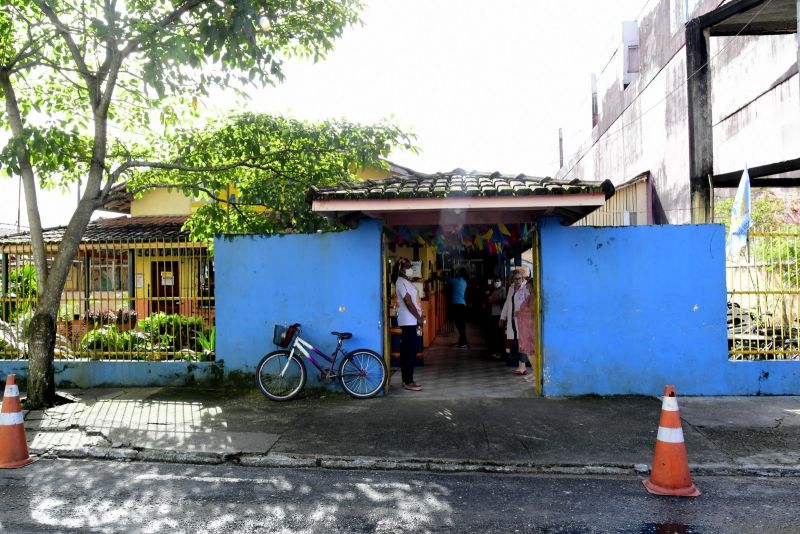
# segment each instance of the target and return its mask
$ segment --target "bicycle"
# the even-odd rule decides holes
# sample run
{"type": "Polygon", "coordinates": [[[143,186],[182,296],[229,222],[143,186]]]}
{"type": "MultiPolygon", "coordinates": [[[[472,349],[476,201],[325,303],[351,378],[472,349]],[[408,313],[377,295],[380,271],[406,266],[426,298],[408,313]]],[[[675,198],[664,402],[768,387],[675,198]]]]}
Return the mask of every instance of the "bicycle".
{"type": "Polygon", "coordinates": [[[320,380],[326,384],[338,378],[343,389],[354,398],[363,399],[374,397],[384,388],[388,375],[386,365],[382,357],[372,350],[362,348],[348,352],[343,347],[343,341],[353,338],[350,332],[330,332],[338,338],[336,348],[330,356],[299,337],[301,325],[296,323],[287,327],[275,324],[273,342],[282,349],[267,354],[261,359],[256,369],[256,383],[261,392],[268,398],[275,401],[284,401],[292,399],[299,395],[305,387],[307,376],[306,368],[298,353],[317,368],[320,373],[320,380]],[[320,364],[314,357],[311,352],[327,360],[327,367],[320,364]],[[333,368],[340,354],[342,356],[337,373],[333,373],[333,368]]]}

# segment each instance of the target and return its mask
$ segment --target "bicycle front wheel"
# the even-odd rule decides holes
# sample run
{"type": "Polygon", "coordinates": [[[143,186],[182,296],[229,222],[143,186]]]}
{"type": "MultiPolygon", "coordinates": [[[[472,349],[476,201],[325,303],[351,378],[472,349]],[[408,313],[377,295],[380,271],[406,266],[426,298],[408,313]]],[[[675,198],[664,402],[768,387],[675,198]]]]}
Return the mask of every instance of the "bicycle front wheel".
{"type": "Polygon", "coordinates": [[[295,397],[303,390],[307,377],[305,368],[301,360],[295,355],[290,356],[290,351],[282,350],[270,353],[263,357],[256,368],[256,382],[259,389],[265,396],[274,401],[282,401],[289,400],[295,397]]]}
{"type": "Polygon", "coordinates": [[[365,349],[359,349],[349,353],[341,362],[339,370],[339,376],[342,386],[352,397],[362,399],[374,397],[384,388],[387,378],[387,372],[384,360],[375,352],[365,349]]]}

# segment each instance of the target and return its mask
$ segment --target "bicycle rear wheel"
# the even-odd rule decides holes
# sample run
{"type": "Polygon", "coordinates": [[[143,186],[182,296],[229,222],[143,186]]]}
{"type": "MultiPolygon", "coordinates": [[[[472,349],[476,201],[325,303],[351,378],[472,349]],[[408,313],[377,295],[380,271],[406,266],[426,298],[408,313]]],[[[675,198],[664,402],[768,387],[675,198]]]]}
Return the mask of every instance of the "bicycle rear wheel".
{"type": "Polygon", "coordinates": [[[387,378],[387,372],[384,360],[376,353],[367,349],[358,349],[349,353],[341,362],[338,375],[342,386],[352,397],[362,399],[374,397],[384,388],[387,378]]]}
{"type": "Polygon", "coordinates": [[[256,382],[259,389],[265,396],[274,401],[282,401],[289,400],[297,396],[304,388],[307,377],[306,371],[302,361],[295,355],[290,356],[290,351],[280,350],[265,355],[258,364],[256,371],[256,382]]]}

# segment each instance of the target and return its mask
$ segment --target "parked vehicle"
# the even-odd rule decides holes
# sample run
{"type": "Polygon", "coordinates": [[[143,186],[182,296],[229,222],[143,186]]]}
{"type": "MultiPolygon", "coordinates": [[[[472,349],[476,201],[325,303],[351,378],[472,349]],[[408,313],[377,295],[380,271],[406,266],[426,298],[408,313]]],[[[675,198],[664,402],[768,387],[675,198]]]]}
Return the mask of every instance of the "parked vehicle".
{"type": "Polygon", "coordinates": [[[769,313],[760,316],[734,302],[728,302],[727,322],[728,330],[728,342],[729,354],[732,359],[748,360],[767,359],[800,359],[800,328],[796,325],[775,325],[769,313]]]}

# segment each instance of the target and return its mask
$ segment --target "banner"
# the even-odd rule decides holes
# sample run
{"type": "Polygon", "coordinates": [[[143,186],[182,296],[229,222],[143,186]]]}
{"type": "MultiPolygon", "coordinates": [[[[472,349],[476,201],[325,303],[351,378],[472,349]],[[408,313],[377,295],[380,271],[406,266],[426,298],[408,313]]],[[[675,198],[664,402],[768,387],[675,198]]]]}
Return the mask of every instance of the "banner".
{"type": "Polygon", "coordinates": [[[753,226],[753,222],[751,214],[751,198],[749,174],[746,165],[733,202],[731,215],[730,232],[726,244],[726,257],[734,259],[739,257],[747,244],[749,229],[753,226]]]}

